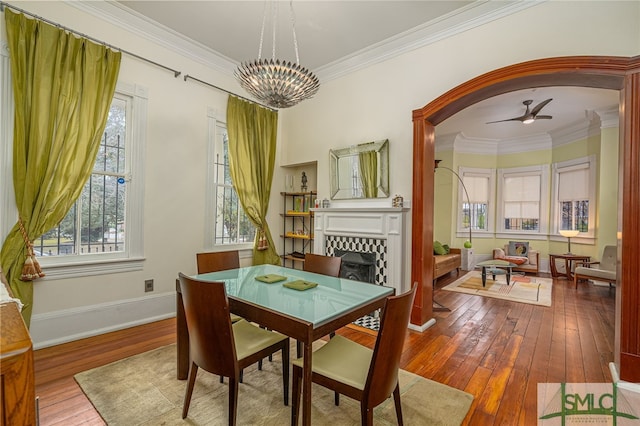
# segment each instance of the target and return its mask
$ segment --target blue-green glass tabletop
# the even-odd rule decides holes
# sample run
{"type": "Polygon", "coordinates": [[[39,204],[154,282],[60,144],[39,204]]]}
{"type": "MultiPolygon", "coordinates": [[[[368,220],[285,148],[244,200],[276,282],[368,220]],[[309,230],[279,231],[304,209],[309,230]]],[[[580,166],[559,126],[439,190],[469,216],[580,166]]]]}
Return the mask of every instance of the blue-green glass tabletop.
{"type": "Polygon", "coordinates": [[[518,265],[510,262],[498,259],[492,259],[494,260],[489,260],[477,263],[476,266],[485,267],[517,267],[518,265]]]}
{"type": "Polygon", "coordinates": [[[333,277],[274,265],[258,265],[236,269],[195,275],[194,278],[205,281],[221,281],[225,283],[225,288],[228,296],[244,300],[312,323],[317,325],[336,317],[354,308],[367,303],[382,296],[388,296],[393,294],[393,288],[346,279],[333,277]],[[317,284],[317,286],[302,291],[282,286],[286,283],[291,283],[300,280],[317,284]],[[273,282],[266,282],[255,279],[267,275],[283,275],[284,280],[273,282]]]}

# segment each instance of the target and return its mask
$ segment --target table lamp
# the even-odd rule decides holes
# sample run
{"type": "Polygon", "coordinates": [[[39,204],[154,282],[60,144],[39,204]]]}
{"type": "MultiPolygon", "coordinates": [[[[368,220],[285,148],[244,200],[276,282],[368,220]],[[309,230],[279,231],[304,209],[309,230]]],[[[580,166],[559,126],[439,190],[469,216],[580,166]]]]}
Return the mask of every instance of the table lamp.
{"type": "Polygon", "coordinates": [[[559,231],[560,234],[568,239],[568,252],[565,254],[572,254],[571,251],[571,237],[575,237],[579,234],[580,230],[574,230],[564,229],[559,231]]]}

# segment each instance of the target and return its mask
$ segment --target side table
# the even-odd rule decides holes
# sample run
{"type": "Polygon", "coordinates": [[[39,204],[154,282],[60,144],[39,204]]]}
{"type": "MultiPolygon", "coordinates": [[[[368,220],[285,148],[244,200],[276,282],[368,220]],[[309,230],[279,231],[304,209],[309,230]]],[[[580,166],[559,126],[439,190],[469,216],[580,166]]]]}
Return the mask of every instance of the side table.
{"type": "Polygon", "coordinates": [[[549,254],[550,262],[550,266],[551,274],[553,278],[564,276],[569,280],[573,281],[572,268],[573,262],[580,261],[590,262],[590,256],[577,255],[569,253],[566,254],[549,254]],[[565,271],[566,272],[562,273],[557,270],[556,263],[556,259],[563,259],[565,264],[565,271]]]}

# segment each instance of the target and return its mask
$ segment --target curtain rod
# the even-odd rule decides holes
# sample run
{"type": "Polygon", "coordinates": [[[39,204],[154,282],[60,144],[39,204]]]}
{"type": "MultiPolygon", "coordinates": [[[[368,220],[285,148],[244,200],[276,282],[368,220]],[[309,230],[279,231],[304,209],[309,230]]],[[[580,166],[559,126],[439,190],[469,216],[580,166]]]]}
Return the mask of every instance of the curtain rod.
{"type": "Polygon", "coordinates": [[[77,31],[27,11],[4,2],[0,2],[0,11],[4,11],[4,7],[7,7],[11,9],[22,13],[35,19],[49,24],[71,33],[82,37],[117,51],[144,61],[174,73],[174,77],[177,78],[181,73],[181,71],[176,70],[136,54],[120,48],[77,31]]]}
{"type": "MultiPolygon", "coordinates": [[[[182,72],[156,62],[141,56],[92,37],[55,22],[42,17],[2,1],[0,1],[0,12],[3,12],[5,7],[7,7],[36,19],[92,41],[112,49],[141,60],[166,70],[173,72],[175,79],[182,74],[182,72]]],[[[191,79],[231,95],[252,103],[256,104],[273,111],[277,111],[276,109],[272,108],[212,84],[185,74],[184,81],[191,79]]]]}
{"type": "Polygon", "coordinates": [[[200,83],[211,87],[243,100],[247,101],[251,103],[256,104],[264,108],[277,112],[278,110],[274,108],[260,103],[242,96],[222,88],[207,82],[194,77],[186,73],[183,78],[185,82],[189,79],[193,80],[200,83]]]}

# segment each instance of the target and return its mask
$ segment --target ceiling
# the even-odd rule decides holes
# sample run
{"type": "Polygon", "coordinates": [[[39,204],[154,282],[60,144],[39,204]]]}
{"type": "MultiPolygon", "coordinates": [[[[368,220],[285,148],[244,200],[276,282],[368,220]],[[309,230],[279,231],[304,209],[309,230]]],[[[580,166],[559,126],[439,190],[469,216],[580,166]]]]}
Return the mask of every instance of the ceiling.
{"type": "MultiPolygon", "coordinates": [[[[277,11],[272,13],[269,4],[262,1],[121,1],[113,3],[137,16],[196,42],[230,61],[231,65],[257,58],[263,17],[265,21],[262,57],[272,57],[273,22],[276,23],[276,58],[295,61],[295,54],[291,25],[294,21],[301,65],[316,73],[322,82],[354,69],[354,63],[372,63],[426,43],[437,34],[454,33],[478,22],[488,22],[496,17],[534,6],[535,2],[504,1],[500,2],[472,1],[381,1],[364,1],[298,0],[293,3],[293,20],[289,1],[276,1],[277,11]]],[[[462,132],[466,137],[499,141],[552,132],[584,121],[591,111],[608,110],[618,105],[617,91],[568,87],[546,87],[507,93],[478,103],[451,117],[437,126],[436,132],[440,135],[462,132]],[[525,112],[524,100],[533,99],[532,107],[548,98],[554,98],[539,114],[554,116],[552,120],[540,120],[524,126],[521,122],[485,123],[520,116],[525,112]]]]}
{"type": "Polygon", "coordinates": [[[118,3],[212,49],[237,63],[257,59],[260,42],[260,35],[266,5],[267,8],[262,57],[272,58],[272,31],[274,20],[276,24],[276,57],[295,61],[291,12],[292,8],[301,65],[315,72],[328,65],[411,30],[417,31],[426,25],[470,9],[475,11],[469,15],[476,16],[485,10],[474,6],[474,1],[376,1],[358,1],[297,0],[290,5],[289,1],[276,1],[272,2],[236,0],[232,1],[119,1],[118,3]],[[277,9],[275,21],[271,12],[272,6],[277,9]]]}

